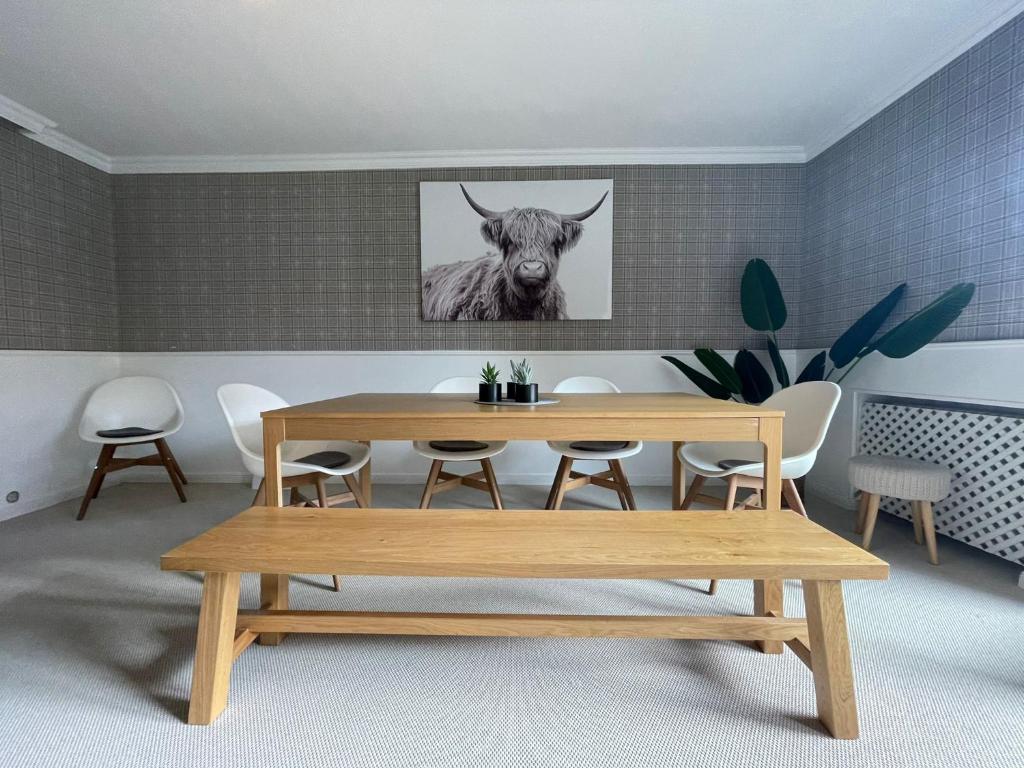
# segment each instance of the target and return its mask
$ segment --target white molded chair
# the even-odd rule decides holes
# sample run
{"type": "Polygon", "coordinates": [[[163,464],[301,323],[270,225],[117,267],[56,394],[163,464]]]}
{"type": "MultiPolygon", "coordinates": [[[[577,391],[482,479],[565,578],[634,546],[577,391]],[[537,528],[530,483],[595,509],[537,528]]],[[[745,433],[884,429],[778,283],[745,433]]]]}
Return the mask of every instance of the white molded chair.
{"type": "MultiPolygon", "coordinates": [[[[792,509],[807,518],[807,513],[794,480],[804,476],[812,469],[841,395],[840,387],[833,382],[815,381],[793,385],[773,395],[762,403],[762,407],[785,411],[781,473],[784,497],[792,509]]],[[[696,475],[680,507],[687,510],[695,500],[721,507],[721,499],[700,494],[706,478],[727,478],[726,510],[736,507],[736,495],[739,488],[757,489],[757,493],[742,504],[749,507],[755,499],[759,501],[763,485],[764,464],[761,445],[757,443],[717,442],[688,443],[679,449],[678,455],[684,468],[696,475]]],[[[712,580],[710,591],[713,595],[718,584],[712,580]]]]}
{"type": "MultiPolygon", "coordinates": [[[[560,509],[565,493],[569,490],[591,484],[615,490],[623,509],[636,510],[636,502],[620,460],[635,455],[643,449],[642,441],[550,441],[547,445],[562,457],[546,504],[547,509],[560,509]],[[609,470],[589,475],[571,470],[575,460],[587,460],[608,461],[609,470]]],[[[610,381],[599,377],[587,376],[576,376],[561,381],[554,389],[554,393],[598,394],[619,393],[618,387],[610,381]]]]}
{"type": "Polygon", "coordinates": [[[90,502],[97,497],[106,474],[133,466],[146,465],[163,465],[181,501],[187,501],[182,486],[188,482],[165,440],[181,428],[184,418],[183,407],[175,389],[167,382],[158,378],[142,376],[117,378],[101,385],[90,396],[79,424],[79,435],[84,441],[101,444],[100,453],[77,517],[81,521],[85,516],[90,502]],[[146,444],[153,443],[158,453],[143,457],[113,459],[117,446],[146,444]]]}
{"type": "MultiPolygon", "coordinates": [[[[433,460],[421,499],[420,508],[429,508],[433,495],[463,485],[490,493],[494,509],[504,509],[499,488],[490,459],[504,451],[507,445],[507,441],[486,441],[437,439],[428,441],[414,441],[413,446],[418,454],[433,460]],[[481,463],[482,471],[464,475],[451,474],[442,470],[446,462],[477,461],[481,463]]],[[[431,389],[431,393],[446,394],[476,394],[478,390],[478,379],[471,377],[453,377],[441,381],[431,389]]]]}
{"type": "MultiPolygon", "coordinates": [[[[281,444],[282,488],[290,488],[289,504],[295,506],[317,506],[324,507],[353,500],[358,507],[366,507],[362,490],[354,476],[370,459],[370,446],[350,441],[294,441],[281,444]],[[342,477],[350,492],[328,496],[325,482],[331,477],[342,477]],[[317,497],[315,504],[300,492],[301,486],[315,486],[317,497]]],[[[242,383],[231,383],[218,388],[217,397],[235,443],[241,454],[244,466],[255,477],[261,479],[253,502],[254,507],[266,504],[262,412],[287,407],[288,403],[276,394],[258,386],[242,383]]],[[[334,589],[340,590],[340,577],[334,575],[334,589]]]]}

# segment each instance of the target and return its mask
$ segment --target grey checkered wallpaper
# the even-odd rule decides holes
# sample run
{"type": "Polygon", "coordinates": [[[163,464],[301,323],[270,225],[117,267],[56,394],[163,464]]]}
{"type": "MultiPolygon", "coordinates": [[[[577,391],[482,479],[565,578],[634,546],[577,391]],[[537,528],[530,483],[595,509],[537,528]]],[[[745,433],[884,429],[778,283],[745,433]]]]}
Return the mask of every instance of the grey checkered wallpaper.
{"type": "Polygon", "coordinates": [[[973,303],[940,340],[951,341],[1024,337],[1024,15],[1004,26],[807,164],[806,259],[800,275],[800,346],[826,345],[893,286],[905,280],[911,283],[903,314],[916,310],[955,282],[972,281],[979,287],[973,303]]]}
{"type": "Polygon", "coordinates": [[[707,344],[730,348],[753,341],[738,312],[738,283],[742,266],[750,257],[761,256],[776,266],[784,287],[795,300],[802,239],[802,165],[754,165],[750,166],[644,166],[413,170],[255,174],[136,175],[114,177],[116,243],[123,350],[177,350],[680,349],[707,344]],[[567,179],[614,178],[613,321],[429,323],[420,320],[418,181],[567,179]]]}
{"type": "Polygon", "coordinates": [[[13,125],[0,119],[0,349],[89,350],[118,350],[118,311],[112,233],[111,181],[107,174],[22,136],[13,125]]]}

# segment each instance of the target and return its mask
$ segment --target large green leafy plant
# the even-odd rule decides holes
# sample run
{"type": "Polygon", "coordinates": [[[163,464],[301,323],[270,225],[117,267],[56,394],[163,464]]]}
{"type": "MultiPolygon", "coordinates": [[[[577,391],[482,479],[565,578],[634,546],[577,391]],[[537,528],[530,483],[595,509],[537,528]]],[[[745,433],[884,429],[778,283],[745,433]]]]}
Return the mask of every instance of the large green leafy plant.
{"type": "MultiPolygon", "coordinates": [[[[806,381],[831,380],[841,381],[866,357],[876,351],[889,358],[904,358],[914,353],[933,340],[955,320],[972,299],[976,287],[971,283],[958,283],[926,306],[883,334],[876,336],[904,295],[907,283],[900,284],[856,321],[826,350],[820,352],[811,359],[793,382],[781,355],[776,333],[784,327],[788,312],[779,284],[770,266],[763,259],[753,259],[746,265],[741,282],[741,308],[744,321],[751,329],[765,333],[768,355],[775,378],[781,388],[806,381]]],[[[742,348],[731,363],[713,349],[699,348],[693,352],[709,374],[697,370],[673,356],[662,356],[707,395],[720,399],[741,399],[749,403],[761,403],[773,393],[775,385],[767,369],[753,352],[742,348]]]]}

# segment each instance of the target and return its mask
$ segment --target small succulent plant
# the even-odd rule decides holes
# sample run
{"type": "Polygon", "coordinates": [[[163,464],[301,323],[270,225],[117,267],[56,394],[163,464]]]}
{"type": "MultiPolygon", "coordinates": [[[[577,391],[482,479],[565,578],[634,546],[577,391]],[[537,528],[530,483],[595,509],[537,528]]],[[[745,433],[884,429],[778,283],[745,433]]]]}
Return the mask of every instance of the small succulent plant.
{"type": "Polygon", "coordinates": [[[532,370],[526,359],[517,364],[510,360],[510,364],[512,372],[512,379],[516,384],[525,385],[532,383],[532,370]]]}
{"type": "Polygon", "coordinates": [[[500,376],[500,371],[496,368],[488,361],[481,371],[481,379],[483,383],[490,384],[494,384],[498,383],[500,376]]]}

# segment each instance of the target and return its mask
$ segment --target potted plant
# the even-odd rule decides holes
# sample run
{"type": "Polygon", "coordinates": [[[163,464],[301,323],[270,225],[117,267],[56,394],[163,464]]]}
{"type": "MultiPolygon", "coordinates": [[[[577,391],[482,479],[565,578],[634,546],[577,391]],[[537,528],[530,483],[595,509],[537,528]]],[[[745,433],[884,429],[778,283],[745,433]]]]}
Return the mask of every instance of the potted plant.
{"type": "Polygon", "coordinates": [[[497,369],[488,361],[481,371],[481,381],[479,385],[479,398],[480,402],[493,403],[500,401],[501,397],[501,387],[498,381],[501,372],[497,369]]]}
{"type": "Polygon", "coordinates": [[[510,360],[510,379],[506,384],[505,399],[514,401],[517,400],[517,389],[518,385],[516,381],[516,372],[517,366],[514,362],[510,360]]]}
{"type": "MultiPolygon", "coordinates": [[[[753,330],[764,332],[770,364],[780,388],[807,381],[834,380],[839,383],[865,358],[874,352],[890,358],[904,358],[914,353],[933,340],[955,320],[972,299],[975,289],[972,283],[956,284],[927,305],[884,333],[878,333],[905,293],[908,284],[900,284],[861,317],[826,350],[816,354],[793,381],[780,353],[776,332],[784,326],[787,318],[787,308],[777,280],[770,266],[763,259],[751,259],[746,266],[740,284],[741,309],[744,322],[753,330]]],[[[770,396],[775,388],[771,375],[759,358],[751,350],[741,349],[731,363],[711,348],[694,349],[695,358],[707,369],[710,376],[672,356],[662,356],[706,394],[714,398],[739,400],[758,405],[770,396]]]]}
{"type": "Polygon", "coordinates": [[[525,403],[536,403],[539,398],[537,383],[531,381],[532,377],[532,369],[525,358],[518,364],[513,364],[513,379],[516,385],[515,390],[515,398],[516,402],[525,403]]]}

